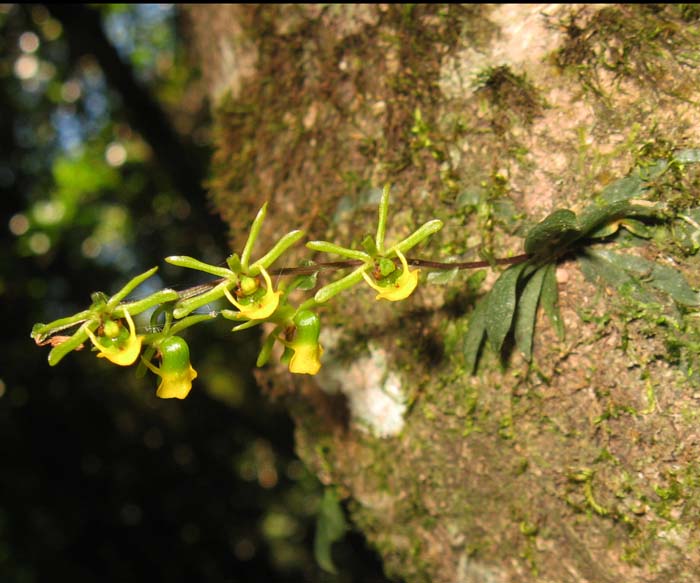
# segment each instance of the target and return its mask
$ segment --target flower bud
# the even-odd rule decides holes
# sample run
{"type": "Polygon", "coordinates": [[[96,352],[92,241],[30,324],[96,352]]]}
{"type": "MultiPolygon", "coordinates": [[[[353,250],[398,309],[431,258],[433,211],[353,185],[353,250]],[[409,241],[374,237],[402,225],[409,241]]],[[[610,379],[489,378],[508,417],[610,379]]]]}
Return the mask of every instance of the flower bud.
{"type": "Polygon", "coordinates": [[[193,380],[197,377],[197,372],[191,367],[189,347],[181,337],[173,336],[165,339],[158,345],[161,361],[161,365],[158,369],[149,363],[145,363],[154,373],[161,377],[161,382],[157,390],[156,395],[161,398],[173,398],[184,399],[188,394],[191,388],[193,380]]]}
{"type": "Polygon", "coordinates": [[[294,322],[296,329],[295,338],[287,345],[294,353],[289,362],[289,369],[291,373],[316,375],[321,367],[320,358],[323,352],[323,348],[319,345],[320,325],[320,320],[317,314],[309,310],[302,310],[295,315],[294,322]]]}

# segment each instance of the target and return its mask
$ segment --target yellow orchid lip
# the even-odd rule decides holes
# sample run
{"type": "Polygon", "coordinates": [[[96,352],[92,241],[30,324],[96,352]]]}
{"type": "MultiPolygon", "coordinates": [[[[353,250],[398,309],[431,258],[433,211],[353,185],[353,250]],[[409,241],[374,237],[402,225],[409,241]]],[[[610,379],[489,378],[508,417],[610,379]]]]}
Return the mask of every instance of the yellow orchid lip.
{"type": "Polygon", "coordinates": [[[199,375],[190,364],[187,370],[169,373],[161,371],[156,372],[162,379],[156,392],[157,397],[166,399],[170,398],[185,399],[188,395],[192,386],[192,381],[199,375]]]}
{"type": "Polygon", "coordinates": [[[198,375],[195,369],[191,366],[189,348],[186,342],[181,337],[174,336],[164,339],[158,346],[159,354],[161,361],[161,366],[157,367],[142,357],[142,362],[147,368],[160,377],[161,381],[157,389],[156,396],[163,399],[172,398],[183,399],[187,397],[192,387],[192,382],[198,375]]]}
{"type": "Polygon", "coordinates": [[[314,343],[310,344],[296,344],[292,343],[290,347],[295,351],[289,362],[289,371],[293,373],[314,375],[318,373],[321,367],[320,358],[323,352],[323,348],[318,344],[314,343]]]}
{"type": "Polygon", "coordinates": [[[123,346],[107,346],[100,342],[93,332],[88,329],[86,331],[93,344],[99,350],[98,357],[102,358],[106,358],[113,363],[122,366],[128,366],[134,363],[140,354],[142,346],[142,337],[136,335],[134,322],[129,313],[125,311],[125,317],[127,321],[129,329],[129,336],[123,346]]]}
{"type": "Polygon", "coordinates": [[[379,293],[376,297],[377,300],[384,299],[391,301],[399,301],[408,297],[416,288],[418,281],[419,269],[410,271],[405,257],[401,251],[396,250],[396,253],[400,260],[402,265],[402,272],[396,281],[386,286],[380,286],[365,272],[361,273],[363,277],[368,284],[379,293]]]}
{"type": "Polygon", "coordinates": [[[239,311],[236,317],[241,319],[258,320],[262,320],[267,318],[273,314],[279,305],[279,299],[282,291],[273,291],[273,286],[270,277],[264,267],[259,267],[266,284],[266,291],[262,298],[247,305],[239,303],[228,290],[224,289],[224,293],[228,299],[239,311]]]}

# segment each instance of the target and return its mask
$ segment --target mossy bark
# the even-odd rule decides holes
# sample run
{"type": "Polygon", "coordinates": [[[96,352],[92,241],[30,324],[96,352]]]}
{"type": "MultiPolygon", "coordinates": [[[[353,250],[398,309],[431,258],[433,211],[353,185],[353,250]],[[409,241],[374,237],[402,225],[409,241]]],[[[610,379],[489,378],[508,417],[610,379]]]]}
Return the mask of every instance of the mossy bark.
{"type": "MultiPolygon", "coordinates": [[[[435,217],[445,221],[445,229],[413,255],[431,259],[478,258],[479,252],[502,257],[521,252],[523,229],[557,208],[581,209],[607,184],[625,175],[636,165],[700,143],[700,14],[688,5],[565,6],[549,5],[433,6],[209,6],[188,8],[192,36],[216,112],[217,140],[210,185],[212,201],[230,228],[232,246],[240,250],[252,217],[264,201],[271,202],[261,238],[264,243],[293,228],[304,228],[311,238],[357,245],[374,226],[377,188],[393,183],[388,241],[435,217]]],[[[475,301],[488,290],[496,275],[468,280],[465,274],[446,286],[421,285],[410,299],[397,305],[374,301],[375,293],[363,286],[332,301],[322,312],[326,346],[323,375],[292,378],[282,366],[262,370],[259,381],[275,395],[285,395],[297,423],[297,452],[325,483],[337,485],[350,502],[352,518],[383,557],[388,574],[410,581],[456,582],[696,581],[700,579],[700,466],[699,399],[691,362],[698,345],[697,318],[681,314],[674,326],[584,279],[573,261],[558,266],[561,307],[568,335],[562,342],[543,320],[538,324],[532,365],[510,353],[505,367],[486,350],[476,377],[466,375],[462,342],[475,301]],[[389,395],[385,411],[371,409],[389,395]]],[[[682,255],[668,239],[641,251],[682,268],[697,287],[697,257],[682,255]]],[[[684,173],[655,193],[679,205],[697,197],[697,177],[684,173]]],[[[310,256],[300,247],[290,261],[310,256]]]]}

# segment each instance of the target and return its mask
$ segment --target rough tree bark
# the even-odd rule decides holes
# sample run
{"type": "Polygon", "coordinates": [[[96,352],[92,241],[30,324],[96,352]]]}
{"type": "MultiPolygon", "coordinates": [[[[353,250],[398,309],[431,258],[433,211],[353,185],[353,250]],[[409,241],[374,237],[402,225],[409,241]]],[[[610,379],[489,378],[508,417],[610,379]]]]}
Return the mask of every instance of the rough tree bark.
{"type": "MultiPolygon", "coordinates": [[[[556,208],[581,209],[601,188],[638,165],[679,148],[700,145],[699,11],[683,6],[489,5],[490,6],[210,6],[188,8],[192,45],[197,50],[216,116],[217,144],[210,187],[212,199],[230,228],[232,246],[240,250],[250,220],[263,201],[271,201],[262,239],[266,243],[286,229],[304,228],[311,238],[351,244],[373,229],[378,187],[393,183],[388,241],[431,218],[442,218],[446,228],[413,255],[428,258],[476,258],[479,247],[502,257],[521,252],[520,225],[534,223],[556,208]]],[[[297,452],[325,483],[337,485],[349,500],[353,520],[382,555],[388,574],[410,581],[461,582],[601,582],[696,581],[700,579],[700,470],[699,395],[686,357],[699,336],[691,315],[678,330],[659,327],[657,316],[632,312],[616,295],[585,280],[573,262],[558,266],[561,306],[568,337],[561,343],[545,322],[538,324],[533,365],[528,367],[513,350],[506,369],[487,351],[476,377],[466,375],[461,345],[475,299],[490,288],[494,273],[479,287],[465,275],[449,286],[421,285],[411,299],[398,305],[375,301],[372,291],[364,288],[335,299],[323,313],[325,355],[321,375],[293,379],[281,365],[262,370],[259,381],[274,395],[286,395],[297,424],[297,452]]],[[[696,258],[675,256],[697,288],[696,258]]],[[[698,186],[689,176],[667,192],[698,186]]],[[[300,248],[294,259],[309,256],[300,248]]],[[[659,246],[641,250],[659,254],[659,246]]]]}

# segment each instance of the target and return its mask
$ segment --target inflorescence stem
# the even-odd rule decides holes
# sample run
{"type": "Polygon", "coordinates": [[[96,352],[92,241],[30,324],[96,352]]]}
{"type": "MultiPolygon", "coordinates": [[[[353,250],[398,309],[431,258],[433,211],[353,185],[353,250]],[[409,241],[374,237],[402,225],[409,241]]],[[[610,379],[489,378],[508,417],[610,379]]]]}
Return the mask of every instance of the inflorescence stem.
{"type": "MultiPolygon", "coordinates": [[[[512,265],[524,262],[531,257],[527,254],[522,254],[507,258],[496,258],[492,260],[485,260],[461,262],[444,262],[407,258],[407,263],[412,266],[438,270],[467,269],[474,269],[488,267],[494,265],[512,265]]],[[[361,266],[363,262],[359,260],[348,259],[340,261],[324,262],[317,262],[311,265],[270,269],[268,273],[272,276],[286,276],[309,275],[319,271],[330,270],[336,270],[361,266]]],[[[178,291],[181,300],[198,295],[222,282],[225,278],[218,278],[211,281],[178,291]]]]}

